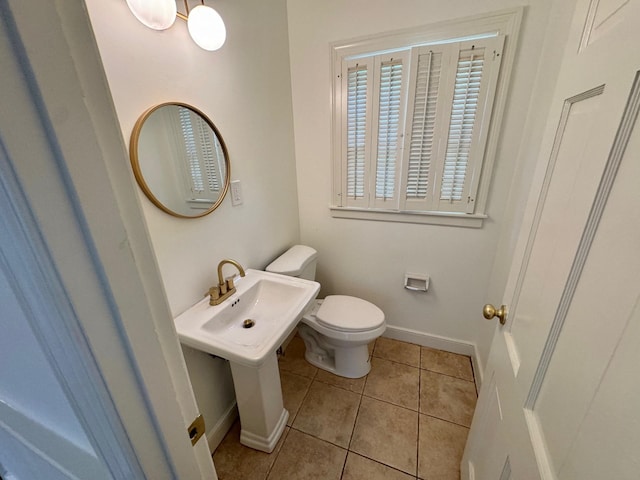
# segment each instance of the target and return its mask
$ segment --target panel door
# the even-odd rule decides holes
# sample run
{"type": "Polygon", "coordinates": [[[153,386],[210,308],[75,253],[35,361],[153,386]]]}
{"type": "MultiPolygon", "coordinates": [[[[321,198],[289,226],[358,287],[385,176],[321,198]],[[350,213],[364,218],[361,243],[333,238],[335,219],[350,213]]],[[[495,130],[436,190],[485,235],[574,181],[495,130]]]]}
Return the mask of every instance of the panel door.
{"type": "Polygon", "coordinates": [[[640,365],[640,188],[640,131],[636,122],[640,105],[640,22],[639,0],[578,0],[554,98],[554,106],[548,120],[549,150],[541,149],[539,166],[504,299],[509,311],[506,324],[497,329],[462,464],[463,479],[637,479],[640,444],[640,384],[634,365],[640,365]]]}

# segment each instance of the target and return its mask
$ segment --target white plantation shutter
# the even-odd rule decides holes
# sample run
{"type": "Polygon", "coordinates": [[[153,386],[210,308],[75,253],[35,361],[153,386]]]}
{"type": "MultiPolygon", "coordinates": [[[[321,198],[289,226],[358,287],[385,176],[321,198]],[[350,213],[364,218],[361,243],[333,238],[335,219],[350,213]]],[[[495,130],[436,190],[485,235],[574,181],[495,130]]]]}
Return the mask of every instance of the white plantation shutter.
{"type": "Polygon", "coordinates": [[[502,47],[503,36],[488,39],[459,43],[455,58],[455,75],[452,87],[449,122],[440,183],[438,210],[447,211],[473,212],[475,197],[485,150],[486,140],[499,69],[501,56],[495,55],[496,50],[502,47]]]}
{"type": "Polygon", "coordinates": [[[346,78],[346,188],[347,204],[358,205],[358,201],[366,201],[366,183],[367,163],[369,158],[368,117],[370,111],[371,79],[370,71],[372,62],[356,64],[348,68],[346,78]]]}
{"type": "Polygon", "coordinates": [[[436,148],[434,136],[436,120],[440,76],[442,67],[442,52],[436,52],[431,50],[417,56],[418,61],[414,99],[414,111],[411,124],[411,134],[409,148],[406,197],[410,199],[426,199],[430,167],[436,148]]]}
{"type": "Polygon", "coordinates": [[[406,210],[428,210],[432,208],[433,186],[433,177],[438,165],[438,148],[442,130],[440,119],[445,108],[445,98],[442,85],[446,85],[448,76],[446,68],[451,50],[450,44],[413,48],[411,60],[414,69],[409,88],[407,130],[408,139],[404,157],[404,195],[402,208],[406,210]]]}
{"type": "Polygon", "coordinates": [[[342,64],[341,89],[342,180],[340,194],[341,206],[404,212],[474,213],[475,204],[497,83],[504,37],[497,36],[459,42],[451,41],[443,43],[411,47],[391,53],[362,56],[342,64]]]}
{"type": "Polygon", "coordinates": [[[473,48],[460,52],[457,65],[451,114],[440,196],[440,200],[460,201],[463,197],[468,165],[479,103],[480,88],[485,61],[485,48],[473,48]]]}
{"type": "Polygon", "coordinates": [[[377,62],[380,68],[375,70],[379,75],[379,81],[375,82],[379,94],[377,104],[377,134],[375,190],[375,197],[376,203],[397,200],[397,172],[400,160],[400,141],[399,137],[401,124],[403,84],[403,58],[393,58],[386,61],[377,62]]]}

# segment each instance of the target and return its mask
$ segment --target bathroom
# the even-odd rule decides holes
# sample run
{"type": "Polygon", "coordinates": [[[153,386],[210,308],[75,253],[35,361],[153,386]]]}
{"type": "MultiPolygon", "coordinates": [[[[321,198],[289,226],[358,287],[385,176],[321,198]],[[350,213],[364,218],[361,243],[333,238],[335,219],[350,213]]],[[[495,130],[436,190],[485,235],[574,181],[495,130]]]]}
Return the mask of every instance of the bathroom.
{"type": "MultiPolygon", "coordinates": [[[[208,114],[226,141],[231,161],[232,179],[242,183],[243,204],[233,207],[228,197],[216,211],[202,219],[184,220],[166,215],[140,195],[140,202],[171,313],[175,316],[197,301],[216,279],[215,267],[223,258],[234,258],[247,268],[261,269],[291,245],[300,243],[313,246],[320,254],[317,280],[322,284],[321,298],[330,293],[351,294],[374,302],[386,313],[388,336],[470,355],[479,387],[496,323],[482,320],[481,305],[501,299],[536,158],[532,147],[542,138],[561,51],[552,45],[563,41],[570,8],[564,2],[499,0],[482,2],[377,1],[374,8],[362,9],[364,2],[258,1],[217,2],[214,6],[224,18],[228,34],[224,47],[215,52],[205,52],[190,42],[183,22],[160,34],[140,26],[121,0],[86,2],[122,135],[126,142],[139,115],[152,105],[171,100],[193,105],[208,114]],[[486,209],[488,216],[479,228],[344,219],[331,216],[331,153],[329,91],[329,46],[332,42],[524,6],[525,12],[518,42],[518,57],[528,59],[514,64],[486,209]],[[428,293],[407,292],[402,286],[406,271],[425,273],[432,278],[428,293]]],[[[234,393],[227,363],[186,347],[183,351],[199,408],[207,420],[207,439],[212,446],[218,444],[233,418],[234,393]]]]}
{"type": "MultiPolygon", "coordinates": [[[[533,2],[527,6],[519,48],[529,62],[515,64],[498,152],[487,209],[489,216],[481,229],[333,218],[329,210],[331,183],[329,108],[329,44],[340,40],[459,18],[461,5],[425,2],[380,2],[361,13],[358,3],[228,1],[215,6],[227,24],[227,41],[219,51],[205,52],[190,41],[183,21],[160,33],[140,26],[122,1],[86,2],[124,138],[128,138],[138,116],[151,105],[174,100],[193,105],[207,113],[222,134],[230,154],[232,179],[241,181],[244,204],[234,207],[228,199],[209,216],[188,221],[166,215],[144,198],[140,199],[171,309],[175,316],[194,304],[216,279],[215,266],[224,258],[235,258],[248,268],[261,269],[295,242],[313,246],[319,253],[317,279],[322,286],[320,299],[329,293],[349,294],[370,300],[385,311],[389,334],[416,343],[439,341],[438,346],[472,356],[476,372],[482,371],[495,325],[481,318],[480,306],[501,296],[509,266],[495,259],[509,258],[520,211],[524,206],[529,159],[518,157],[522,142],[533,141],[543,125],[528,125],[529,136],[523,137],[528,102],[536,77],[539,50],[551,15],[552,2],[533,2]],[[425,273],[432,277],[428,294],[415,294],[402,288],[406,271],[425,273]],[[350,21],[365,14],[366,21],[350,21]]],[[[187,347],[184,352],[198,404],[210,426],[217,425],[234,403],[233,388],[227,364],[187,347]]],[[[514,1],[466,2],[466,17],[522,5],[514,1]]],[[[535,107],[544,119],[545,101],[538,101],[535,107]]]]}

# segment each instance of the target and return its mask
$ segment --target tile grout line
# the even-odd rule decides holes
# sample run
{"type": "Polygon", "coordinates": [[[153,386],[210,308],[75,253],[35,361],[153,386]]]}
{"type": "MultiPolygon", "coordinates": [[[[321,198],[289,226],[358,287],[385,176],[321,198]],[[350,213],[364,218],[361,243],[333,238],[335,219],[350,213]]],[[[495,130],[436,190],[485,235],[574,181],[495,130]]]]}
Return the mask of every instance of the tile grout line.
{"type": "MultiPolygon", "coordinates": [[[[340,385],[337,385],[321,379],[317,378],[313,380],[316,381],[317,379],[317,381],[325,385],[331,386],[352,393],[359,395],[362,395],[362,391],[358,392],[340,385]]],[[[363,389],[361,390],[364,390],[364,385],[363,383],[363,389]]]]}
{"type": "MultiPolygon", "coordinates": [[[[284,447],[284,443],[286,442],[288,435],[291,429],[291,427],[290,426],[288,431],[286,426],[285,425],[284,437],[282,440],[282,444],[280,448],[274,457],[273,461],[267,470],[267,471],[264,477],[264,480],[268,480],[268,478],[276,462],[284,447]]],[[[277,448],[277,443],[276,446],[277,448]]]]}
{"type": "Polygon", "coordinates": [[[413,475],[405,471],[393,466],[389,465],[367,455],[353,451],[354,450],[349,450],[349,453],[353,453],[353,454],[367,459],[375,463],[383,466],[395,471],[412,477],[417,478],[417,475],[413,475]]]}
{"type": "MultiPolygon", "coordinates": [[[[364,394],[363,392],[362,396],[368,398],[387,404],[392,406],[397,407],[416,413],[420,413],[419,410],[419,404],[417,409],[415,409],[386,400],[376,397],[373,396],[369,394],[364,394]]],[[[418,387],[419,389],[419,384],[418,387]]]]}
{"type": "MultiPolygon", "coordinates": [[[[317,369],[313,377],[312,377],[306,392],[305,393],[295,414],[291,419],[291,423],[290,428],[293,428],[293,424],[298,415],[299,414],[303,404],[307,397],[315,380],[315,376],[317,375],[317,369]]],[[[298,375],[303,377],[305,376],[300,375],[298,375]]],[[[304,377],[306,378],[311,378],[309,377],[304,377]]]]}
{"type": "MultiPolygon", "coordinates": [[[[363,385],[361,392],[359,394],[359,399],[353,426],[349,441],[347,447],[347,453],[341,474],[341,480],[344,475],[347,460],[350,452],[352,452],[351,445],[355,431],[361,406],[365,388],[369,377],[367,372],[363,385]]],[[[375,340],[373,349],[369,358],[369,364],[375,350],[375,340]]]]}
{"type": "Polygon", "coordinates": [[[375,355],[375,351],[372,355],[374,358],[383,360],[402,365],[409,366],[409,367],[421,369],[421,365],[416,366],[409,363],[399,361],[390,359],[388,358],[375,355]]]}
{"type": "Polygon", "coordinates": [[[351,451],[351,445],[355,431],[362,402],[362,400],[364,396],[364,390],[366,386],[368,379],[368,373],[365,379],[365,380],[362,391],[359,395],[358,407],[356,413],[354,424],[350,437],[349,442],[347,448],[348,451],[351,451]]]}
{"type": "MultiPolygon", "coordinates": [[[[453,378],[464,381],[469,383],[473,383],[475,386],[475,377],[471,380],[457,376],[441,372],[427,368],[420,368],[420,370],[422,370],[452,378],[453,378]]],[[[472,373],[473,375],[473,370],[472,373]]]]}
{"type": "Polygon", "coordinates": [[[464,428],[468,430],[470,429],[470,426],[467,426],[450,420],[435,416],[435,415],[424,413],[420,413],[420,415],[424,415],[438,420],[446,422],[450,424],[458,426],[464,428]]]}

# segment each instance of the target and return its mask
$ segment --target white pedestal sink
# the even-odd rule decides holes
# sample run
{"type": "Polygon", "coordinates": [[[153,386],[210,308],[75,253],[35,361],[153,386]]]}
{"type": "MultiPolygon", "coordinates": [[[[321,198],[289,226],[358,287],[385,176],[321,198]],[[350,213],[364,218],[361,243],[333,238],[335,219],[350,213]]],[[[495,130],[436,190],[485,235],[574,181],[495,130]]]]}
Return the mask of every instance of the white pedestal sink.
{"type": "Polygon", "coordinates": [[[284,409],[276,354],[276,350],[295,327],[310,304],[317,296],[320,286],[317,282],[249,269],[244,277],[237,280],[235,293],[218,306],[210,306],[208,297],[193,306],[175,319],[176,330],[182,343],[196,349],[230,360],[241,424],[241,443],[253,448],[270,453],[275,447],[286,425],[289,413],[284,409]]]}

